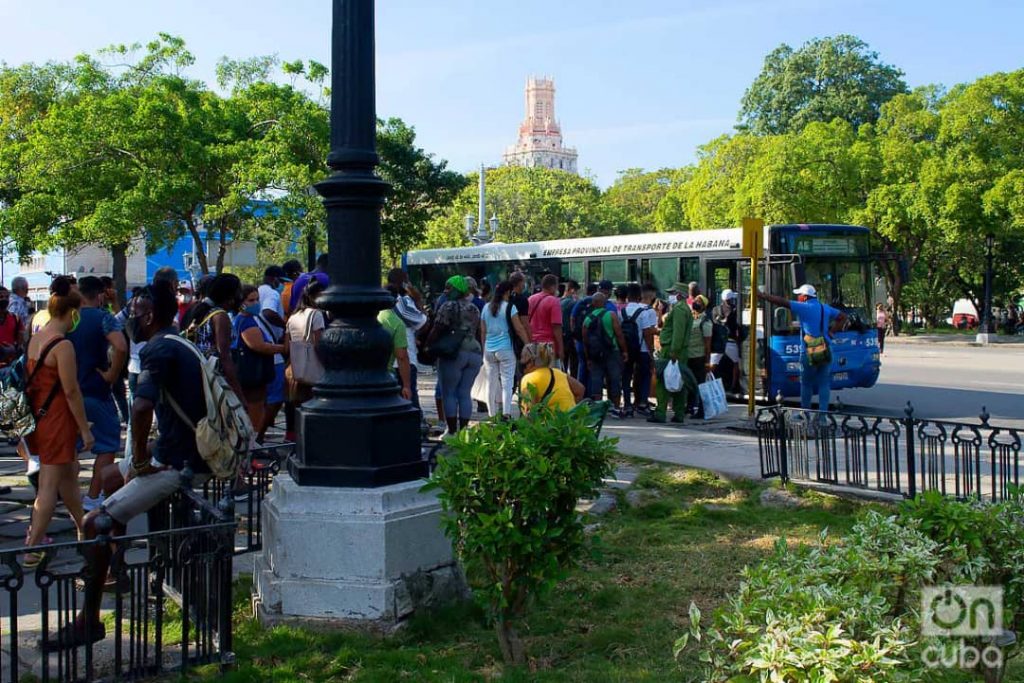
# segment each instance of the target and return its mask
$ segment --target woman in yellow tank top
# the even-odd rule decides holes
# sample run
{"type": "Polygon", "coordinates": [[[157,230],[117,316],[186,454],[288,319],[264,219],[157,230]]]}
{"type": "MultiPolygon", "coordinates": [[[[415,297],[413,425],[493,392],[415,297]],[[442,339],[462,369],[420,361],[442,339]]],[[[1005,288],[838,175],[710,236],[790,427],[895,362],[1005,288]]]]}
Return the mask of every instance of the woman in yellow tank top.
{"type": "Polygon", "coordinates": [[[550,344],[530,343],[525,346],[519,358],[523,366],[523,376],[520,387],[520,404],[522,412],[526,414],[534,402],[547,398],[549,408],[556,410],[569,411],[585,396],[585,387],[578,381],[561,370],[551,367],[555,359],[550,344]]]}

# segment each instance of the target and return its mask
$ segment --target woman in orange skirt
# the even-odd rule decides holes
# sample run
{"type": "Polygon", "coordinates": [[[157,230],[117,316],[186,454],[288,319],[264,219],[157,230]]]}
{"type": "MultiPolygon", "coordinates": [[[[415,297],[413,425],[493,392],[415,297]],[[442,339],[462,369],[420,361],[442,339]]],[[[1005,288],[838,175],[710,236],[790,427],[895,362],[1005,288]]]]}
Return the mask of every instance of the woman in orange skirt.
{"type": "MultiPolygon", "coordinates": [[[[77,364],[73,346],[64,336],[77,325],[81,299],[67,278],[59,277],[53,283],[48,304],[49,322],[30,340],[27,352],[29,380],[27,393],[36,421],[36,429],[25,438],[30,452],[39,456],[41,466],[38,487],[27,545],[34,546],[41,542],[52,517],[59,493],[80,532],[83,515],[81,492],[79,485],[76,443],[80,435],[85,450],[89,450],[94,441],[86,416],[82,396],[77,377],[77,364]]],[[[27,570],[34,567],[43,560],[44,552],[29,552],[24,555],[23,565],[27,570]]]]}

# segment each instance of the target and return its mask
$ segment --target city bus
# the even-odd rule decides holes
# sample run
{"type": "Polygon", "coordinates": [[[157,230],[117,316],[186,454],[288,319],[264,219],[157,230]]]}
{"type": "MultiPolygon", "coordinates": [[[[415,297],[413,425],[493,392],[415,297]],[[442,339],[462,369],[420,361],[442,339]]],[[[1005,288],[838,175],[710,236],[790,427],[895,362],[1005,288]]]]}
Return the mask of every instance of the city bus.
{"type": "MultiPolygon", "coordinates": [[[[653,283],[661,293],[677,282],[697,282],[714,307],[725,288],[738,292],[743,323],[749,330],[750,262],[741,256],[741,228],[696,231],[654,233],[507,244],[497,243],[470,247],[413,251],[402,258],[412,284],[424,292],[429,302],[439,294],[450,275],[461,274],[495,285],[516,270],[525,273],[534,286],[548,272],[584,285],[608,279],[616,284],[653,283]]],[[[759,283],[778,296],[792,297],[792,290],[805,282],[815,286],[821,299],[845,312],[850,323],[833,337],[833,389],[872,387],[878,379],[880,365],[877,335],[873,325],[872,268],[868,229],[860,226],[792,224],[765,226],[764,252],[759,265],[759,283]]],[[[761,299],[755,330],[758,339],[756,396],[770,399],[799,396],[800,346],[799,323],[786,308],[774,307],[761,299]]]]}

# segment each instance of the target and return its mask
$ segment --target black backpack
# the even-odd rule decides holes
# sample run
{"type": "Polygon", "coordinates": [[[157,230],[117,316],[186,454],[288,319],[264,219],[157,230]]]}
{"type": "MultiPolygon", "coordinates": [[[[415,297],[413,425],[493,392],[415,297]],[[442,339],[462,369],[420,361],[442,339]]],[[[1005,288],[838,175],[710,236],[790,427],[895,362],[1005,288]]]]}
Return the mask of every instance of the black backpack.
{"type": "Polygon", "coordinates": [[[638,318],[645,310],[649,310],[648,306],[639,306],[637,310],[630,316],[626,316],[624,308],[621,313],[621,326],[623,334],[625,338],[629,358],[634,361],[639,358],[641,350],[641,332],[637,322],[638,318]]]}
{"type": "Polygon", "coordinates": [[[574,309],[576,311],[571,320],[572,334],[573,339],[582,343],[584,339],[584,320],[591,310],[591,305],[592,297],[588,296],[577,303],[574,309]]]}
{"type": "Polygon", "coordinates": [[[725,353],[726,348],[729,337],[729,330],[726,325],[709,318],[712,322],[711,353],[725,353]]]}
{"type": "Polygon", "coordinates": [[[585,320],[585,332],[584,343],[588,360],[596,362],[602,362],[610,356],[614,348],[611,340],[605,329],[603,321],[604,317],[608,313],[608,309],[602,309],[587,316],[585,320]]]}

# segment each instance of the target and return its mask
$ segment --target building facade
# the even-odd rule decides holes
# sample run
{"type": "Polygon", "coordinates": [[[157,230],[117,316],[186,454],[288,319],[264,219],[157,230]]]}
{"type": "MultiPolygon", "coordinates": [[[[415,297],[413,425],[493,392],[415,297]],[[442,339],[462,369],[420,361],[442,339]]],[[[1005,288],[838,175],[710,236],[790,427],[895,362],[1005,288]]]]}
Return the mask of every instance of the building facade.
{"type": "Polygon", "coordinates": [[[527,81],[525,95],[525,117],[519,128],[519,134],[516,144],[507,148],[503,156],[504,164],[512,166],[541,167],[577,173],[577,153],[575,148],[564,147],[560,126],[555,117],[555,87],[553,79],[529,77],[527,81]]]}

